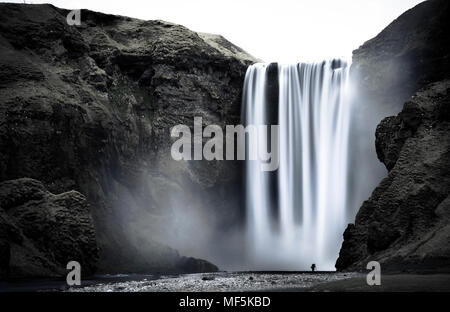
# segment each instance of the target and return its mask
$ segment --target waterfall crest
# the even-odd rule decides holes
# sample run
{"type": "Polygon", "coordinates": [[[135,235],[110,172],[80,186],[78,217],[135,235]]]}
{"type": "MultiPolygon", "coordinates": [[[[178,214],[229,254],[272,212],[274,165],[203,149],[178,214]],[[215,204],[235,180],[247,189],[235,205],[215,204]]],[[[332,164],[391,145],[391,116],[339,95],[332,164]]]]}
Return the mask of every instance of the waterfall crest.
{"type": "MultiPolygon", "coordinates": [[[[346,61],[337,59],[315,63],[300,63],[291,65],[277,64],[255,64],[249,67],[245,76],[242,112],[242,118],[245,125],[279,124],[279,166],[276,172],[264,172],[260,170],[260,160],[247,160],[245,172],[249,265],[256,269],[291,270],[306,270],[314,262],[320,270],[333,270],[342,240],[342,234],[347,222],[346,209],[348,158],[348,136],[351,110],[346,99],[349,67],[346,61]]],[[[249,137],[247,143],[250,147],[258,144],[259,137],[249,137]]]]}

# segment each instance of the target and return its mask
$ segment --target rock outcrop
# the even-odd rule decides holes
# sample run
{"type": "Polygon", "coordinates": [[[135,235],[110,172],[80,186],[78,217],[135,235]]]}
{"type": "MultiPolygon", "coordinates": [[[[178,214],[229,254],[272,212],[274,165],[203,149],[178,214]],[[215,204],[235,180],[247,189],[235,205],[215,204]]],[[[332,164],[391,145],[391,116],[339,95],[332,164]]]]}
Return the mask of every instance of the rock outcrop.
{"type": "Polygon", "coordinates": [[[352,88],[354,97],[350,160],[353,170],[351,178],[350,187],[353,191],[349,200],[349,215],[354,216],[364,200],[368,198],[373,190],[386,174],[386,170],[376,157],[374,135],[377,126],[385,117],[398,114],[407,100],[416,92],[430,83],[446,79],[450,71],[450,2],[445,0],[429,0],[419,4],[401,15],[384,29],[374,38],[366,42],[354,52],[351,70],[352,88]],[[365,183],[358,183],[362,179],[365,183]]]}
{"type": "MultiPolygon", "coordinates": [[[[402,14],[378,35],[353,52],[352,76],[356,93],[354,129],[352,163],[354,180],[351,186],[357,196],[371,192],[367,187],[379,183],[368,200],[363,203],[356,217],[354,224],[350,224],[344,234],[344,241],[335,267],[339,270],[365,269],[368,260],[380,260],[385,270],[449,271],[448,228],[449,221],[445,211],[448,207],[448,177],[449,157],[448,142],[450,135],[446,118],[450,70],[450,2],[441,0],[430,0],[422,3],[402,14]],[[388,174],[376,163],[375,153],[388,170],[388,174]],[[362,187],[355,182],[362,178],[366,181],[362,187]],[[371,141],[376,128],[375,142],[371,141]],[[384,117],[399,114],[394,117],[384,117]]],[[[357,205],[365,198],[359,198],[353,205],[357,205]]]]}
{"type": "Polygon", "coordinates": [[[450,14],[450,3],[445,0],[427,0],[405,12],[390,24],[374,38],[366,42],[353,53],[352,73],[358,90],[366,97],[373,101],[372,105],[376,105],[378,111],[390,114],[399,112],[405,101],[421,88],[433,82],[447,78],[450,71],[450,26],[449,18],[450,14]]]}
{"type": "Polygon", "coordinates": [[[389,174],[374,191],[371,196],[360,208],[354,224],[349,225],[344,234],[344,242],[335,267],[339,270],[363,270],[368,261],[375,260],[380,262],[384,271],[450,271],[450,113],[450,79],[428,85],[406,102],[402,111],[398,116],[385,118],[377,128],[376,135],[377,154],[389,170],[389,174]]]}
{"type": "Polygon", "coordinates": [[[74,260],[80,262],[83,275],[91,275],[95,270],[98,258],[98,251],[92,216],[89,205],[85,197],[77,191],[71,191],[55,195],[49,192],[40,181],[27,178],[0,182],[0,278],[19,277],[60,277],[67,273],[66,266],[68,262],[74,260]]]}
{"type": "MultiPolygon", "coordinates": [[[[193,116],[203,117],[204,124],[234,124],[239,121],[242,86],[247,66],[256,60],[220,36],[198,34],[182,26],[162,21],[147,21],[81,10],[81,26],[70,26],[65,22],[68,11],[49,5],[0,4],[0,181],[29,177],[40,181],[51,192],[57,194],[75,190],[86,197],[91,206],[100,253],[99,269],[104,272],[179,271],[180,255],[163,241],[172,234],[179,235],[188,222],[177,216],[181,213],[208,218],[204,223],[216,227],[235,223],[240,213],[239,175],[240,163],[215,161],[177,162],[170,158],[170,128],[177,124],[193,125],[193,116]]],[[[211,268],[200,263],[198,267],[211,268]]]]}

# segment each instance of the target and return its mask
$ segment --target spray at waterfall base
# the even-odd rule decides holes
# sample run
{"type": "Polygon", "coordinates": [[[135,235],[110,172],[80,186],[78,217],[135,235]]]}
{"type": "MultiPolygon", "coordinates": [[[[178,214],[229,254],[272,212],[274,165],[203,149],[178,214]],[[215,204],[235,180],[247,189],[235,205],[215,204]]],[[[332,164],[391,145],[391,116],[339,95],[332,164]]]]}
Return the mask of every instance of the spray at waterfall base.
{"type": "Polygon", "coordinates": [[[248,68],[245,79],[242,106],[242,125],[227,125],[224,132],[219,125],[208,125],[203,128],[201,117],[194,117],[193,136],[190,127],[180,124],[172,128],[170,136],[179,138],[172,144],[171,153],[173,160],[245,160],[245,185],[247,257],[250,266],[255,269],[268,270],[307,270],[312,263],[316,263],[319,270],[333,270],[342,240],[342,235],[349,218],[346,213],[348,165],[348,142],[351,108],[348,99],[348,82],[349,66],[347,61],[337,59],[316,63],[301,63],[290,65],[276,64],[254,64],[248,68]]]}

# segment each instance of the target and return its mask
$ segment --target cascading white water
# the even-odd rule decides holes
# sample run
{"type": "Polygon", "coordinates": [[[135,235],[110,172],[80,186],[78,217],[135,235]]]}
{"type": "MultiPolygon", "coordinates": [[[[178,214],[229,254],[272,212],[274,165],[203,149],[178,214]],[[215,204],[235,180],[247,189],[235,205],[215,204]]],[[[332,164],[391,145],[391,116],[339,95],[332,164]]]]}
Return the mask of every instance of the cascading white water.
{"type": "MultiPolygon", "coordinates": [[[[246,125],[260,125],[269,122],[279,124],[279,169],[275,172],[265,172],[260,170],[260,160],[246,160],[246,197],[250,266],[255,269],[290,270],[306,270],[314,262],[319,270],[334,270],[334,265],[341,245],[343,232],[347,223],[346,214],[348,135],[351,109],[346,99],[348,80],[348,64],[343,60],[333,60],[316,63],[301,63],[293,65],[269,64],[256,64],[249,67],[245,76],[243,103],[243,120],[246,125]],[[278,86],[274,88],[269,73],[269,66],[275,66],[276,75],[272,78],[278,86]],[[275,101],[272,93],[276,93],[275,101]]],[[[249,137],[248,145],[257,145],[259,137],[249,137]]]]}

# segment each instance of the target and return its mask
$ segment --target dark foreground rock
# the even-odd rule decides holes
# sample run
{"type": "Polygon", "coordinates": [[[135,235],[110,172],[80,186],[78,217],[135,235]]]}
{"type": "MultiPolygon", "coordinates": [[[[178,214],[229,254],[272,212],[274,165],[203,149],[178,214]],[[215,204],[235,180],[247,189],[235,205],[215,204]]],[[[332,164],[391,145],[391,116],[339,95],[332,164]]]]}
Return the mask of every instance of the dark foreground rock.
{"type": "Polygon", "coordinates": [[[66,266],[68,262],[73,260],[80,262],[83,276],[88,276],[95,272],[98,256],[98,251],[92,216],[89,205],[85,197],[77,191],[71,191],[55,195],[51,193],[37,180],[26,178],[6,181],[0,183],[0,278],[41,277],[60,277],[67,273],[66,266]]]}
{"type": "Polygon", "coordinates": [[[215,265],[207,261],[190,257],[181,257],[179,261],[178,265],[182,271],[192,273],[211,272],[215,272],[219,271],[219,268],[215,265]]]}
{"type": "Polygon", "coordinates": [[[379,261],[384,271],[450,271],[450,88],[450,79],[428,85],[406,102],[399,116],[385,118],[376,129],[376,144],[378,157],[387,167],[389,174],[374,191],[369,199],[364,202],[357,215],[354,225],[350,224],[344,234],[344,241],[335,267],[339,270],[363,270],[370,259],[379,261]]]}
{"type": "MultiPolygon", "coordinates": [[[[220,36],[196,33],[182,26],[162,21],[147,21],[81,10],[81,26],[70,26],[65,22],[68,11],[49,5],[2,4],[0,8],[0,181],[29,177],[39,180],[50,192],[57,194],[75,190],[84,195],[91,206],[100,251],[99,270],[105,272],[179,271],[179,252],[167,246],[201,224],[211,227],[203,231],[214,234],[213,229],[226,228],[240,219],[240,164],[233,162],[213,161],[177,162],[170,157],[170,129],[177,124],[193,125],[193,116],[202,117],[205,124],[235,124],[239,122],[242,86],[246,68],[256,60],[220,36]],[[188,223],[185,216],[193,216],[188,223]]],[[[198,245],[198,239],[214,242],[214,237],[205,237],[202,233],[175,247],[188,249],[198,245]]]]}

